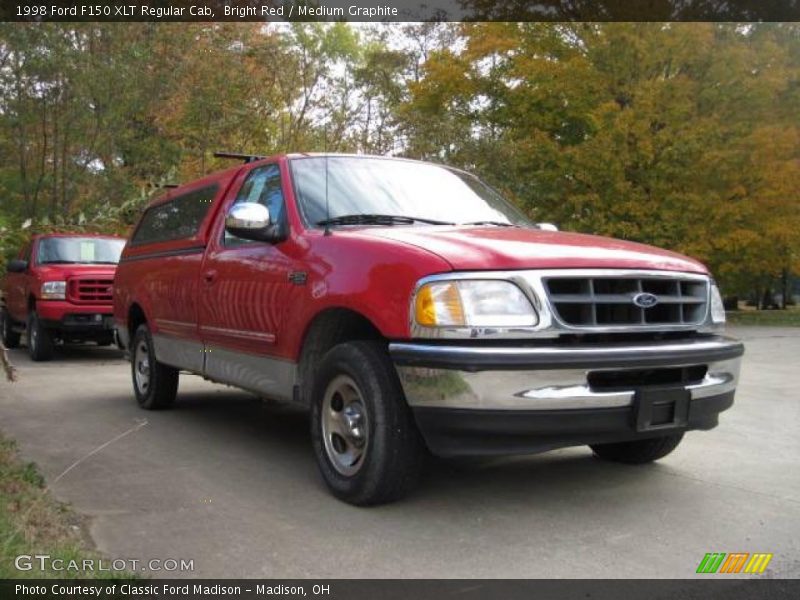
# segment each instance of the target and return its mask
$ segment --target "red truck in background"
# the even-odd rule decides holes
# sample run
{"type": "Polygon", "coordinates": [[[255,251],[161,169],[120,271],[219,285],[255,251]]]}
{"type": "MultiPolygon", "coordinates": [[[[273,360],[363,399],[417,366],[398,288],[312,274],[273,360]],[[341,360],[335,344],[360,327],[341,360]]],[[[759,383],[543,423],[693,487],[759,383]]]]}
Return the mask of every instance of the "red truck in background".
{"type": "Polygon", "coordinates": [[[22,333],[27,332],[29,354],[34,361],[42,361],[52,359],[56,342],[72,343],[90,341],[109,346],[114,340],[112,316],[112,292],[114,273],[125,242],[122,237],[82,234],[47,234],[33,236],[30,242],[20,250],[17,258],[8,262],[6,274],[0,286],[2,300],[0,304],[0,329],[5,347],[12,348],[19,346],[22,333]]]}
{"type": "Polygon", "coordinates": [[[630,463],[650,462],[671,453],[687,430],[715,428],[719,413],[732,406],[743,346],[722,334],[725,316],[718,288],[703,265],[684,256],[637,243],[557,231],[533,223],[490,188],[468,173],[434,164],[381,157],[293,154],[253,160],[170,191],[146,209],[124,250],[114,285],[114,314],[120,343],[129,350],[134,396],[144,409],[168,408],[175,400],[181,370],[310,409],[312,446],[324,480],[336,496],[358,506],[395,500],[413,487],[428,451],[441,455],[528,453],[586,444],[601,458],[630,463]]]}

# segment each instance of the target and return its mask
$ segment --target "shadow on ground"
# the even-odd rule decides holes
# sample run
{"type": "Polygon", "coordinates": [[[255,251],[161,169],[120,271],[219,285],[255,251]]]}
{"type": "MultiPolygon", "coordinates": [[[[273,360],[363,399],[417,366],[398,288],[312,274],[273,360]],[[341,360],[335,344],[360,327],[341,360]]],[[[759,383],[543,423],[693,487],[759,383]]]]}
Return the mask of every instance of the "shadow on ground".
{"type": "MultiPolygon", "coordinates": [[[[596,459],[587,446],[524,456],[474,457],[444,458],[429,456],[423,479],[413,498],[453,500],[454,495],[483,496],[501,504],[504,497],[531,494],[531,501],[535,503],[535,495],[546,487],[548,502],[557,501],[563,495],[572,495],[582,490],[591,490],[596,493],[619,486],[633,479],[644,485],[648,479],[664,477],[670,469],[657,464],[634,466],[613,464],[596,459]]],[[[265,400],[223,388],[219,391],[181,394],[169,418],[179,418],[184,426],[207,430],[229,443],[240,444],[252,453],[254,444],[261,448],[255,451],[266,461],[265,468],[286,466],[306,463],[315,469],[309,433],[309,420],[306,412],[291,405],[265,400]]],[[[168,413],[167,412],[148,414],[151,423],[168,413]]]]}

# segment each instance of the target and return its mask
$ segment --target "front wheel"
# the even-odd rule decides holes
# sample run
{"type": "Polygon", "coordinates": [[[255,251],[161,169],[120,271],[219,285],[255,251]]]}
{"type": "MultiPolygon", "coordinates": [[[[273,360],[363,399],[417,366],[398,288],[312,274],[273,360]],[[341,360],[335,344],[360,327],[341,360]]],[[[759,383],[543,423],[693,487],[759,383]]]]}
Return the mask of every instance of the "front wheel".
{"type": "Polygon", "coordinates": [[[140,407],[149,410],[168,408],[174,403],[178,389],[179,371],[175,368],[158,361],[155,356],[152,336],[147,325],[139,325],[134,335],[131,346],[132,350],[131,364],[133,385],[136,399],[140,407]]]}
{"type": "Polygon", "coordinates": [[[109,337],[105,337],[95,340],[96,345],[100,347],[106,347],[110,346],[114,343],[114,339],[113,336],[107,336],[109,337]]]}
{"type": "Polygon", "coordinates": [[[5,307],[0,307],[0,333],[2,336],[3,345],[7,348],[11,349],[19,346],[21,334],[13,330],[13,323],[10,315],[5,307]]]}
{"type": "Polygon", "coordinates": [[[30,357],[34,361],[48,361],[53,357],[54,351],[54,342],[52,336],[42,323],[35,311],[30,313],[28,320],[27,326],[28,348],[30,357]]]}
{"type": "Polygon", "coordinates": [[[667,456],[679,445],[683,437],[683,433],[627,442],[600,444],[590,446],[596,456],[605,460],[630,464],[642,464],[651,462],[667,456]]]}
{"type": "Polygon", "coordinates": [[[334,495],[351,504],[364,506],[389,502],[398,499],[412,490],[418,481],[425,455],[425,448],[411,411],[405,401],[399,381],[383,344],[363,341],[346,343],[334,347],[323,359],[314,382],[312,400],[311,436],[315,456],[323,478],[334,495]]]}

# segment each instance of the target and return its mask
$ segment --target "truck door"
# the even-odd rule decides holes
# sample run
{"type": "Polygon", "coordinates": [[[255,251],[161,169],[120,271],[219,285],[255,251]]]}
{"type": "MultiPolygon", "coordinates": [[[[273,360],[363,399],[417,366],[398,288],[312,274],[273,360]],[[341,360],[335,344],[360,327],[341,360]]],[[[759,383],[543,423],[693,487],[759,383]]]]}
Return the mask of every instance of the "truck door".
{"type": "Polygon", "coordinates": [[[213,380],[224,382],[274,398],[290,399],[294,382],[294,364],[281,356],[282,329],[292,292],[289,275],[295,262],[286,252],[291,243],[287,241],[274,244],[240,239],[226,232],[224,226],[225,215],[234,203],[255,202],[263,204],[268,208],[273,221],[286,223],[284,184],[279,163],[274,163],[246,169],[239,175],[222,207],[211,235],[201,273],[201,290],[200,331],[205,347],[205,375],[213,380]]]}
{"type": "MultiPolygon", "coordinates": [[[[27,273],[16,273],[6,272],[6,279],[5,302],[9,312],[13,319],[19,322],[24,322],[26,318],[27,309],[28,287],[30,283],[31,276],[27,273]]],[[[19,251],[17,258],[28,262],[28,271],[33,267],[32,260],[32,249],[33,243],[29,243],[19,251]]]]}

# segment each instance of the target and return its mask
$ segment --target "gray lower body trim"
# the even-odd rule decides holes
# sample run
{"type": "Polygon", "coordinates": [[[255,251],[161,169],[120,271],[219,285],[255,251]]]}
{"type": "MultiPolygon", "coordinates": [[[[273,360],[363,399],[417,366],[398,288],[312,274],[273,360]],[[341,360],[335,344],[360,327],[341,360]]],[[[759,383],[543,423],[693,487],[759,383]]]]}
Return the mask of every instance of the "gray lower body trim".
{"type": "Polygon", "coordinates": [[[293,390],[297,375],[297,365],[290,361],[259,355],[227,350],[215,345],[210,351],[206,353],[205,376],[212,380],[232,385],[274,399],[286,401],[293,401],[293,390]]]}
{"type": "Polygon", "coordinates": [[[199,374],[203,374],[204,360],[204,347],[201,342],[158,333],[153,335],[153,341],[156,357],[158,361],[174,367],[191,371],[199,374]]]}
{"type": "Polygon", "coordinates": [[[202,342],[161,334],[153,335],[156,357],[161,362],[177,368],[189,371],[216,382],[232,385],[276,400],[293,401],[293,392],[297,377],[297,365],[290,361],[254,354],[224,349],[216,345],[212,348],[206,348],[202,342]]]}

